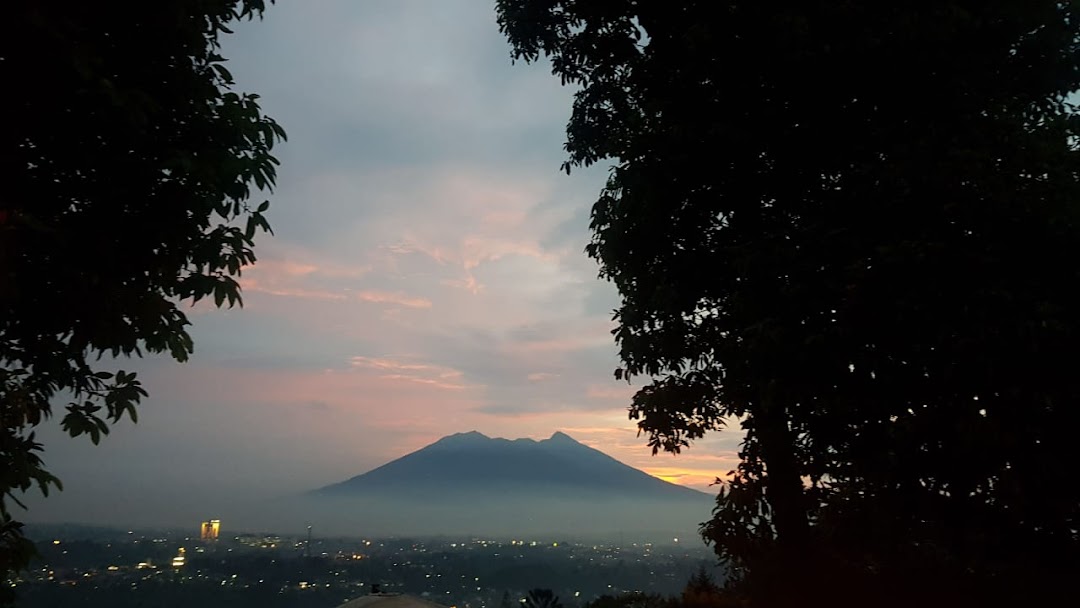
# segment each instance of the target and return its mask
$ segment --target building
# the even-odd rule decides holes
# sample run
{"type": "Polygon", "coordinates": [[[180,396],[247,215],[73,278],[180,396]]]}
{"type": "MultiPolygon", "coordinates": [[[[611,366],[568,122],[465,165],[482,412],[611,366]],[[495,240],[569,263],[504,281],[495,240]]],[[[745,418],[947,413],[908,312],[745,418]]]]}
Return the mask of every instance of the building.
{"type": "Polygon", "coordinates": [[[200,537],[203,540],[216,540],[219,538],[220,524],[220,520],[216,519],[202,522],[200,537]]]}

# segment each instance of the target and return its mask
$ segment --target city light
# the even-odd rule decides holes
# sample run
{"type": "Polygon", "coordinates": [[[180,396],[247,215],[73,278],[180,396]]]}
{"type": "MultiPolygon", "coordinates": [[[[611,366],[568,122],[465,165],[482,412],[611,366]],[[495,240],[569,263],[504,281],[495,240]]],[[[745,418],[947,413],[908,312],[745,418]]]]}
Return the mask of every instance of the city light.
{"type": "Polygon", "coordinates": [[[186,561],[186,552],[185,548],[181,547],[178,551],[178,555],[172,558],[171,566],[175,568],[180,568],[184,566],[186,561]]]}
{"type": "Polygon", "coordinates": [[[350,539],[320,541],[325,562],[305,562],[303,537],[242,533],[211,544],[180,534],[91,543],[96,549],[73,557],[52,556],[56,561],[34,571],[33,579],[19,584],[80,587],[90,594],[99,589],[129,587],[141,594],[165,593],[164,585],[213,585],[218,588],[252,589],[268,584],[267,591],[308,593],[333,589],[343,597],[362,595],[369,587],[367,576],[387,577],[403,568],[420,570],[409,586],[385,585],[382,591],[426,598],[444,598],[443,606],[456,605],[460,608],[497,608],[506,590],[511,606],[523,599],[498,576],[483,576],[491,564],[501,563],[508,555],[529,559],[540,567],[579,572],[581,561],[593,574],[565,592],[565,596],[583,604],[591,598],[639,589],[647,593],[681,581],[703,555],[682,547],[668,553],[642,545],[584,545],[571,541],[533,540],[450,540],[424,539],[359,541],[350,539]],[[250,569],[251,559],[264,550],[270,552],[268,564],[301,565],[305,576],[294,578],[296,569],[271,566],[274,573],[266,577],[260,568],[250,569]],[[118,546],[126,546],[132,561],[116,562],[118,546]],[[358,541],[362,547],[371,542],[363,554],[356,549],[358,541]],[[191,550],[193,560],[188,562],[190,542],[197,542],[191,550]]]}
{"type": "Polygon", "coordinates": [[[219,538],[220,528],[220,520],[212,519],[213,520],[203,521],[201,524],[200,536],[201,540],[216,540],[219,538]]]}

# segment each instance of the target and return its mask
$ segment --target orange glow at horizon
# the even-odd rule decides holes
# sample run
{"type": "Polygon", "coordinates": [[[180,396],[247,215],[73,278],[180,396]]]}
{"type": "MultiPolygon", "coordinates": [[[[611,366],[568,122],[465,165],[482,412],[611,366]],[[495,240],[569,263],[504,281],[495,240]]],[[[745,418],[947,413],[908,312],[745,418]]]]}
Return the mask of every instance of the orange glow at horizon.
{"type": "Polygon", "coordinates": [[[716,491],[716,488],[710,488],[715,482],[720,473],[710,469],[697,469],[677,467],[647,467],[640,467],[646,473],[667,482],[692,488],[711,493],[716,491]]]}

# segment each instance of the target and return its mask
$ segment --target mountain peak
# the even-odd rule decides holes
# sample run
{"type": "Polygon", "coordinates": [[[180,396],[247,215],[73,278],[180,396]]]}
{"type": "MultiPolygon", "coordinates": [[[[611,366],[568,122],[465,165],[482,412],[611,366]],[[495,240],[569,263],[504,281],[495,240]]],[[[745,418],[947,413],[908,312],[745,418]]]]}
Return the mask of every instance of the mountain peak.
{"type": "Polygon", "coordinates": [[[491,438],[475,430],[462,433],[456,433],[451,437],[456,437],[474,439],[489,439],[491,438]]]}
{"type": "Polygon", "coordinates": [[[443,437],[431,445],[471,445],[491,441],[491,438],[475,430],[470,432],[457,433],[443,437]]]}
{"type": "Polygon", "coordinates": [[[548,440],[544,440],[547,441],[557,443],[565,443],[576,444],[580,443],[568,435],[560,431],[555,431],[548,440]]]}
{"type": "Polygon", "coordinates": [[[474,430],[472,431],[456,433],[442,437],[431,445],[456,446],[478,445],[491,442],[509,442],[517,444],[523,444],[550,443],[556,445],[582,445],[578,441],[565,433],[558,431],[554,432],[549,438],[538,441],[528,438],[509,439],[493,438],[474,430]]]}

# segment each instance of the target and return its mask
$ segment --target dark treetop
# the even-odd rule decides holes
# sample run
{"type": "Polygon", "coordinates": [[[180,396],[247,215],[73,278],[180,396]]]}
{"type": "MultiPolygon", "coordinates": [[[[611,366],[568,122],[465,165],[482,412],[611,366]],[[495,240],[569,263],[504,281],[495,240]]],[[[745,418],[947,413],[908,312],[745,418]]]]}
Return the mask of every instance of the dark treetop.
{"type": "Polygon", "coordinates": [[[499,23],[522,60],[550,56],[555,75],[579,87],[567,131],[568,168],[610,159],[615,166],[593,210],[591,254],[622,295],[615,334],[624,366],[615,375],[646,380],[629,408],[655,450],[679,450],[736,415],[747,433],[739,464],[704,532],[750,592],[784,606],[783,593],[825,585],[833,602],[903,601],[904,594],[930,601],[1027,598],[1060,590],[1078,561],[1080,474],[1072,448],[1080,421],[1080,378],[1074,366],[1080,307],[1077,118],[1067,96],[1080,86],[1079,3],[1051,1],[826,2],[498,0],[499,23]]]}
{"type": "Polygon", "coordinates": [[[270,229],[263,215],[269,203],[248,206],[252,188],[267,189],[274,183],[276,161],[269,150],[285,134],[275,122],[261,115],[256,96],[236,92],[217,45],[229,22],[262,14],[264,0],[166,0],[136,3],[19,0],[6,6],[0,38],[0,79],[9,86],[2,105],[6,122],[0,137],[0,347],[0,574],[25,564],[28,547],[9,511],[14,491],[37,486],[44,492],[60,482],[44,469],[32,429],[51,415],[51,403],[66,402],[62,425],[73,436],[87,434],[94,443],[126,414],[135,420],[135,406],[146,394],[134,374],[116,370],[111,357],[167,352],[182,362],[193,350],[181,306],[211,295],[217,305],[239,303],[239,285],[232,277],[253,260],[254,233],[270,229]]]}

